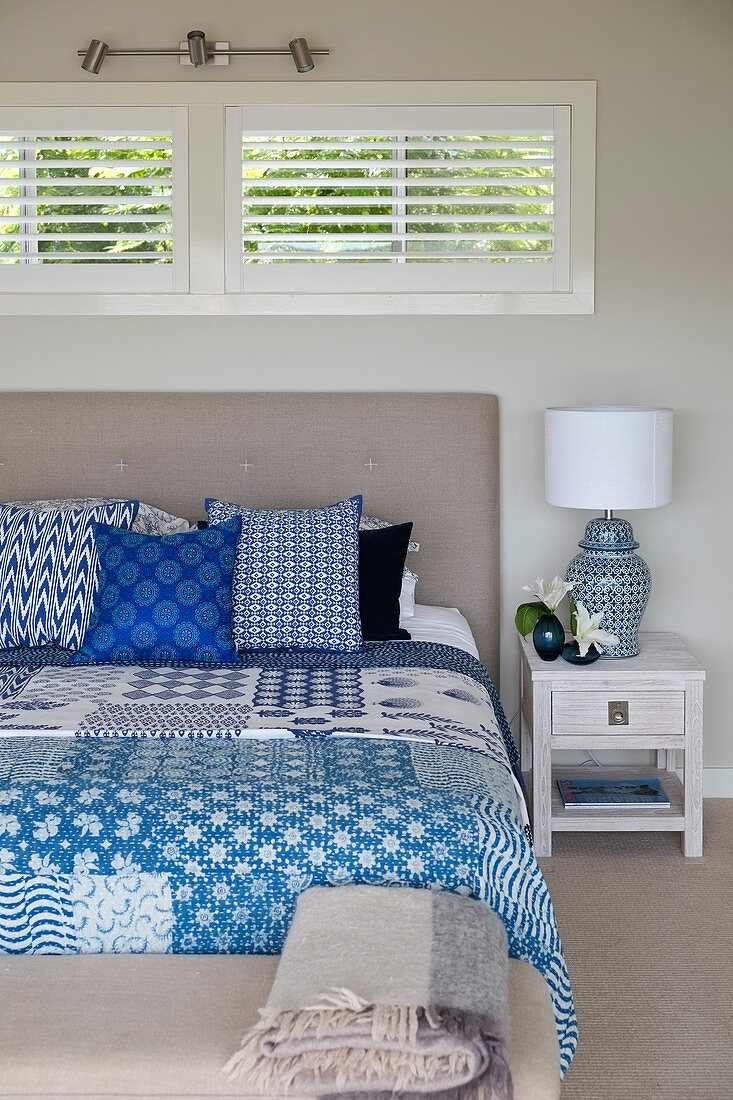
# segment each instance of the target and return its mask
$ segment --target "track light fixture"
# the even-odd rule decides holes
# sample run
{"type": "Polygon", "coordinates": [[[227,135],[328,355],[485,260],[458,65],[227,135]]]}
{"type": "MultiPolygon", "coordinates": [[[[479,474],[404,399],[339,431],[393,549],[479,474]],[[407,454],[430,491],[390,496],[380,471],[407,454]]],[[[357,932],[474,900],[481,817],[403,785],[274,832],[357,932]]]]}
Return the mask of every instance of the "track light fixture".
{"type": "Polygon", "coordinates": [[[92,39],[86,52],[85,52],[81,67],[85,70],[96,75],[100,72],[101,67],[108,51],[108,45],[97,39],[92,39]]]}
{"type": "Polygon", "coordinates": [[[303,38],[295,38],[290,41],[289,48],[298,72],[303,73],[314,70],[314,63],[312,58],[312,54],[308,46],[307,41],[303,38]]]}
{"type": "Polygon", "coordinates": [[[326,48],[310,48],[305,38],[295,38],[290,41],[287,48],[229,48],[229,42],[207,43],[205,32],[198,30],[190,30],[187,35],[187,40],[174,49],[137,48],[129,49],[110,49],[107,43],[97,39],[92,39],[87,49],[77,51],[82,60],[81,68],[95,75],[99,73],[106,57],[174,56],[179,58],[181,64],[189,64],[197,68],[203,66],[212,61],[216,64],[228,64],[229,58],[236,56],[291,56],[298,73],[312,72],[314,65],[313,56],[327,56],[331,51],[326,48]]]}
{"type": "Polygon", "coordinates": [[[194,67],[198,67],[206,64],[208,59],[206,38],[204,32],[199,30],[193,30],[188,32],[187,36],[189,57],[191,62],[194,67]]]}

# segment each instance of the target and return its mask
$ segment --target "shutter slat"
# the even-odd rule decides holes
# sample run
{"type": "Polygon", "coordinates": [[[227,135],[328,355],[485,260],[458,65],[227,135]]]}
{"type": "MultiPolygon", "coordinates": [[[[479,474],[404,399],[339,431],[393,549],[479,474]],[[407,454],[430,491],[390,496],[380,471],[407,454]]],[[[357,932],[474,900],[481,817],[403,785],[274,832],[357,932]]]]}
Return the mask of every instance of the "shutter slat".
{"type": "MultiPolygon", "coordinates": [[[[256,206],[292,207],[297,206],[391,206],[394,200],[391,194],[386,196],[312,196],[268,197],[244,199],[243,209],[251,209],[256,206]]],[[[552,205],[552,196],[404,196],[398,201],[404,206],[428,205],[453,206],[477,205],[486,206],[504,205],[527,206],[537,206],[552,205]]]]}
{"type": "Polygon", "coordinates": [[[0,141],[0,150],[16,151],[63,150],[111,150],[125,149],[138,150],[142,149],[154,151],[167,150],[172,149],[172,142],[161,140],[148,140],[142,137],[134,140],[117,139],[113,138],[96,141],[79,140],[75,141],[22,140],[0,141]]]}
{"type": "MultiPolygon", "coordinates": [[[[141,213],[118,213],[107,211],[104,216],[99,213],[84,213],[84,215],[49,215],[34,213],[32,220],[38,222],[44,226],[82,226],[87,223],[97,226],[109,221],[120,222],[133,222],[138,224],[142,221],[147,222],[171,222],[171,215],[145,215],[141,213]]],[[[19,219],[17,215],[3,215],[0,219],[0,224],[6,223],[17,224],[19,219]]]]}
{"type": "MultiPolygon", "coordinates": [[[[471,240],[476,241],[493,240],[530,241],[553,240],[553,233],[532,233],[528,234],[467,232],[456,234],[394,232],[382,234],[372,234],[368,233],[351,233],[331,234],[325,233],[277,234],[277,238],[282,237],[284,242],[304,242],[317,243],[327,241],[358,241],[387,243],[391,241],[450,241],[471,240]]],[[[266,243],[266,241],[275,239],[264,234],[243,233],[243,241],[266,243]]],[[[134,239],[131,237],[122,239],[134,239]]]]}
{"type": "MultiPolygon", "coordinates": [[[[149,191],[166,188],[169,192],[173,183],[167,177],[121,177],[117,178],[97,177],[92,178],[67,176],[61,177],[39,177],[35,175],[26,175],[21,177],[9,178],[0,177],[0,192],[11,187],[15,192],[32,184],[34,192],[42,188],[72,188],[76,189],[93,188],[121,189],[127,187],[145,188],[149,191]]],[[[5,162],[0,162],[0,166],[5,162]]]]}
{"type": "MultiPolygon", "coordinates": [[[[310,151],[321,150],[325,151],[352,150],[394,150],[399,151],[416,150],[420,151],[438,149],[442,148],[441,141],[412,141],[386,140],[364,141],[359,139],[338,141],[302,141],[296,134],[275,142],[263,140],[259,142],[251,138],[243,140],[242,149],[249,151],[310,151]]],[[[487,140],[462,141],[458,140],[451,142],[451,149],[471,150],[484,149],[500,149],[504,150],[529,151],[551,147],[553,143],[551,138],[539,138],[535,141],[487,140]]]]}
{"type": "Polygon", "coordinates": [[[141,259],[154,259],[158,262],[172,262],[173,256],[172,252],[150,251],[136,251],[132,252],[98,253],[76,253],[64,251],[37,251],[9,253],[0,253],[0,263],[19,262],[23,259],[28,258],[48,259],[53,258],[63,259],[69,262],[79,262],[92,263],[110,261],[114,262],[123,261],[137,261],[141,259]]]}
{"type": "MultiPolygon", "coordinates": [[[[113,204],[120,207],[132,205],[145,206],[170,207],[170,196],[149,197],[143,196],[42,196],[30,197],[4,196],[0,195],[0,205],[5,207],[12,206],[36,207],[40,206],[63,207],[79,205],[88,206],[109,206],[113,204]]],[[[46,220],[50,219],[45,215],[32,215],[46,220]]],[[[70,219],[77,215],[69,215],[70,219]]]]}
{"type": "Polygon", "coordinates": [[[0,160],[0,166],[17,170],[22,169],[24,165],[32,166],[36,171],[53,171],[74,168],[82,171],[86,169],[136,169],[158,170],[171,168],[173,163],[172,156],[165,159],[125,159],[79,158],[19,161],[0,160]]]}
{"type": "MultiPolygon", "coordinates": [[[[360,224],[367,226],[383,224],[388,225],[397,221],[415,224],[485,224],[497,223],[504,224],[515,223],[524,224],[545,223],[553,220],[552,215],[480,215],[467,213],[459,215],[405,215],[393,214],[388,216],[382,215],[362,215],[358,220],[360,224]]],[[[276,215],[254,216],[244,219],[244,225],[259,224],[264,226],[279,225],[308,225],[315,226],[348,223],[348,215],[319,215],[298,215],[282,216],[276,215]]],[[[145,220],[130,215],[129,221],[145,220]]]]}
{"type": "MultiPolygon", "coordinates": [[[[517,259],[517,251],[496,250],[492,249],[480,254],[448,251],[411,253],[399,253],[400,258],[409,262],[418,262],[424,260],[446,260],[478,262],[499,258],[517,259]]],[[[243,262],[261,262],[273,259],[283,260],[288,259],[294,262],[311,260],[320,261],[324,258],[322,254],[310,253],[277,252],[268,250],[260,253],[243,252],[243,262]]],[[[361,261],[365,259],[380,260],[392,263],[392,253],[375,251],[360,250],[358,252],[329,254],[329,258],[335,262],[361,261]]],[[[555,253],[551,250],[534,251],[523,250],[521,254],[524,261],[540,261],[551,260],[555,253]]]]}
{"type": "MultiPolygon", "coordinates": [[[[307,167],[312,171],[335,172],[345,169],[379,169],[392,172],[396,164],[408,171],[416,169],[425,170],[444,170],[448,164],[456,169],[475,169],[494,170],[544,168],[551,167],[553,161],[552,157],[537,156],[527,160],[521,159],[512,160],[500,158],[470,159],[457,159],[450,161],[446,158],[395,160],[389,158],[368,160],[352,157],[340,159],[328,159],[308,158],[307,167]]],[[[258,158],[244,161],[244,168],[249,169],[256,168],[262,171],[287,171],[292,160],[258,158]]],[[[298,162],[298,168],[302,167],[303,162],[298,162]]]]}
{"type": "MultiPolygon", "coordinates": [[[[93,215],[68,215],[54,216],[42,214],[33,214],[31,219],[43,225],[50,224],[65,224],[78,225],[86,223],[97,224],[103,224],[109,221],[117,223],[139,223],[143,222],[170,223],[172,214],[160,215],[130,214],[118,214],[114,212],[106,212],[104,216],[100,213],[93,215]]],[[[6,223],[17,224],[19,216],[0,216],[0,224],[6,223]]]]}
{"type": "Polygon", "coordinates": [[[46,241],[52,241],[57,243],[61,241],[133,241],[156,240],[170,240],[170,234],[152,232],[139,234],[110,232],[106,233],[43,233],[21,232],[12,234],[10,238],[3,236],[1,239],[46,241]]]}
{"type": "MultiPolygon", "coordinates": [[[[391,187],[397,181],[392,177],[335,177],[330,184],[322,178],[301,176],[284,178],[271,177],[266,179],[243,178],[243,192],[252,189],[276,189],[306,187],[314,188],[319,186],[331,190],[337,188],[363,188],[367,189],[391,187]]],[[[553,176],[531,177],[462,177],[448,176],[442,177],[403,179],[398,180],[400,186],[410,188],[451,187],[475,187],[479,186],[483,189],[494,188],[551,186],[555,181],[553,176]]]]}

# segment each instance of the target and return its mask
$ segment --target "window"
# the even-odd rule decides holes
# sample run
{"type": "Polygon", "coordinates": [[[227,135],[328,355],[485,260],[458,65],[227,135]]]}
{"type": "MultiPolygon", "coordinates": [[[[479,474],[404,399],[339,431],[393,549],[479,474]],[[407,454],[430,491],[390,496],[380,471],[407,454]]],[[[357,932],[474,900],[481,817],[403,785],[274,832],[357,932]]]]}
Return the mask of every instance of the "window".
{"type": "Polygon", "coordinates": [[[412,108],[287,109],[229,110],[229,139],[239,147],[232,152],[229,288],[236,291],[462,292],[569,291],[569,107],[496,107],[412,108]]]}
{"type": "Polygon", "coordinates": [[[589,313],[594,307],[595,84],[586,81],[342,82],[213,82],[78,82],[60,85],[0,82],[0,314],[354,314],[589,313]]]}
{"type": "MultiPolygon", "coordinates": [[[[154,292],[180,289],[180,267],[185,268],[185,245],[175,224],[179,197],[176,181],[172,111],[62,110],[3,112],[0,137],[0,290],[129,290],[154,292]],[[184,264],[177,254],[183,244],[184,264]]],[[[182,154],[177,145],[175,158],[182,154]]]]}

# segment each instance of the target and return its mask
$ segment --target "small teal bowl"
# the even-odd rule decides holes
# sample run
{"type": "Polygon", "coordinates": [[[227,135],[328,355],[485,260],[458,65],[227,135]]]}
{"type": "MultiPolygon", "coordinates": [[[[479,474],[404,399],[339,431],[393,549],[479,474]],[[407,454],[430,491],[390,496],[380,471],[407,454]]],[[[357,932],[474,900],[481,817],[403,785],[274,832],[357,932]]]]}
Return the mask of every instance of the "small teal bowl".
{"type": "Polygon", "coordinates": [[[600,658],[600,653],[596,647],[591,645],[585,656],[580,655],[577,642],[569,642],[564,645],[561,655],[567,662],[574,664],[583,665],[593,663],[600,658]]]}

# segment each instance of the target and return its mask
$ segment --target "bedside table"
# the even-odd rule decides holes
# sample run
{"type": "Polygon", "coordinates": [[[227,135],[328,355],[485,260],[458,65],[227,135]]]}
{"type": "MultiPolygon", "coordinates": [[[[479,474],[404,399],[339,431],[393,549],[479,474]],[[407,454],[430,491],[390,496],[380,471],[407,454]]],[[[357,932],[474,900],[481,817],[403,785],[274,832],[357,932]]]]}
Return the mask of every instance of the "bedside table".
{"type": "Polygon", "coordinates": [[[551,856],[553,831],[680,831],[686,856],[702,856],[703,684],[706,674],[676,635],[668,633],[642,633],[640,655],[625,659],[602,658],[587,666],[572,665],[560,658],[551,663],[540,660],[530,639],[520,639],[521,663],[521,762],[530,798],[536,856],[551,856]],[[566,811],[555,780],[558,775],[574,778],[637,778],[657,776],[670,801],[670,808],[577,808],[566,811]],[[657,767],[629,766],[551,767],[554,749],[656,749],[657,767]],[[684,750],[684,784],[674,772],[676,750],[684,750]]]}

